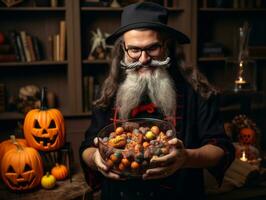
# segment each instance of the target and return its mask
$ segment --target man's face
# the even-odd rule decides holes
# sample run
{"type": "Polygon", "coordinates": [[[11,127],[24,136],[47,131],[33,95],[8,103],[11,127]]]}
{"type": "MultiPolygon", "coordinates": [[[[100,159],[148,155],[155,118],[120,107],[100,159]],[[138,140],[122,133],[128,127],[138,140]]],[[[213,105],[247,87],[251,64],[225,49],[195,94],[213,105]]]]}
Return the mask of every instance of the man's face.
{"type": "Polygon", "coordinates": [[[149,67],[149,62],[153,59],[159,60],[163,58],[165,54],[165,50],[162,46],[162,41],[159,36],[159,33],[155,31],[151,30],[132,30],[125,33],[124,34],[124,48],[125,48],[127,52],[125,54],[125,61],[130,63],[131,62],[139,61],[144,66],[140,68],[139,67],[138,72],[141,73],[147,72],[152,72],[154,68],[149,67]]]}

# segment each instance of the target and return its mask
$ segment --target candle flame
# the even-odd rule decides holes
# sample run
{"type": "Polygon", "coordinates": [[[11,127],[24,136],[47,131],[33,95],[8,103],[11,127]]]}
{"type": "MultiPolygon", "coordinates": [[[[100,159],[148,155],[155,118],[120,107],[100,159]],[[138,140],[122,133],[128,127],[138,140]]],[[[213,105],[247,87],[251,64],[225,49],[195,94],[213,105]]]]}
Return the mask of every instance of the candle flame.
{"type": "Polygon", "coordinates": [[[242,158],[241,156],[240,160],[245,162],[249,160],[247,159],[245,151],[242,152],[242,158]]]}

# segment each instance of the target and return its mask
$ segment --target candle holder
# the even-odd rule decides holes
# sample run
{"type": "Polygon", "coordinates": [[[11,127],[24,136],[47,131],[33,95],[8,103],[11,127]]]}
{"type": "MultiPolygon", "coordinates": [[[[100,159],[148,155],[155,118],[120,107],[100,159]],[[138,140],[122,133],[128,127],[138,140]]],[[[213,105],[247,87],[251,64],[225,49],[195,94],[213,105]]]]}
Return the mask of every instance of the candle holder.
{"type": "Polygon", "coordinates": [[[225,78],[226,76],[225,86],[227,90],[232,90],[236,92],[241,91],[256,91],[257,89],[257,66],[255,61],[253,60],[239,60],[241,61],[236,60],[232,60],[228,59],[227,61],[226,59],[226,63],[225,78]]]}

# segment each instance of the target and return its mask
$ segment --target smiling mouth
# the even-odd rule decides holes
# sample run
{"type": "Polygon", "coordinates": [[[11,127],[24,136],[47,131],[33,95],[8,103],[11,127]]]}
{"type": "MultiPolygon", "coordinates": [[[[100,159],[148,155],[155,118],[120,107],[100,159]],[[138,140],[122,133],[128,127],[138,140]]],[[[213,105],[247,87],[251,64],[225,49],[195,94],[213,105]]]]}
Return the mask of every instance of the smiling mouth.
{"type": "Polygon", "coordinates": [[[31,181],[24,180],[24,181],[17,182],[17,184],[15,184],[11,181],[8,179],[7,179],[9,184],[13,187],[19,189],[25,188],[31,185],[35,178],[35,175],[31,180],[31,181]]]}
{"type": "Polygon", "coordinates": [[[50,145],[54,144],[55,141],[57,137],[57,133],[56,135],[54,135],[52,139],[48,138],[40,137],[33,135],[35,140],[36,141],[43,146],[48,146],[50,143],[50,145]]]}

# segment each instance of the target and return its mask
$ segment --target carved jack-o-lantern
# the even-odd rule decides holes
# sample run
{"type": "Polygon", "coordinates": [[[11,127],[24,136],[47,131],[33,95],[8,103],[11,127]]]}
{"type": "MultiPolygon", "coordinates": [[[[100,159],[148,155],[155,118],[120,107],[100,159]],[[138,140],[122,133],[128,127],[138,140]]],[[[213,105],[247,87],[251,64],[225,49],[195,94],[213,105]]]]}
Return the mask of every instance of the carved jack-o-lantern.
{"type": "Polygon", "coordinates": [[[253,129],[249,128],[242,128],[239,133],[239,143],[243,145],[254,145],[256,141],[256,133],[253,129]]]}
{"type": "Polygon", "coordinates": [[[16,148],[16,146],[13,141],[15,141],[21,145],[24,146],[28,146],[26,140],[24,139],[18,139],[14,137],[16,136],[12,135],[9,137],[12,139],[6,140],[0,143],[0,164],[1,162],[1,161],[5,153],[10,150],[14,148],[16,148]]]}
{"type": "Polygon", "coordinates": [[[2,160],[1,167],[1,173],[4,183],[11,189],[17,191],[28,190],[33,188],[39,185],[43,174],[42,160],[38,152],[34,148],[28,147],[24,147],[17,143],[14,144],[18,145],[16,149],[12,149],[5,154],[2,160]]]}
{"type": "Polygon", "coordinates": [[[56,150],[63,146],[65,142],[65,134],[64,119],[60,111],[56,109],[48,109],[46,102],[46,92],[44,87],[42,90],[41,104],[41,108],[32,110],[28,112],[25,118],[24,125],[24,135],[29,145],[39,150],[44,151],[49,151],[56,150]]]}

